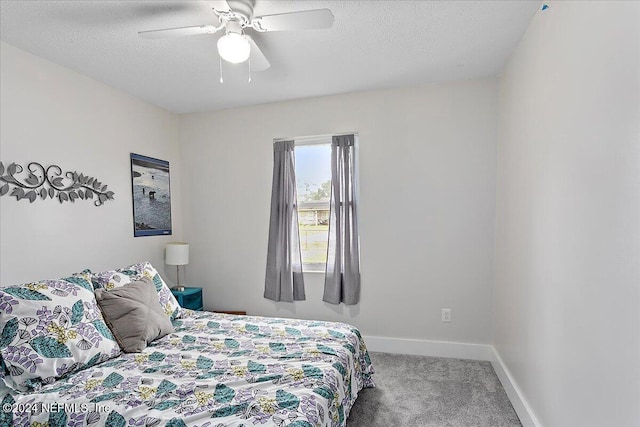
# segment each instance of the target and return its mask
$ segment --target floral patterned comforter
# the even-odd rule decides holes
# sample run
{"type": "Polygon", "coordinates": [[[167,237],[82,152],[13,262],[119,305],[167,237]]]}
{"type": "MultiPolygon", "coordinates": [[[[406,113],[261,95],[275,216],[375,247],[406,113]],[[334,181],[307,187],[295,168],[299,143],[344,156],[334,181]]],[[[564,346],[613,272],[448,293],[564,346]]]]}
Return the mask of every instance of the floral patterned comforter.
{"type": "Polygon", "coordinates": [[[0,413],[0,425],[33,426],[104,426],[117,427],[132,426],[207,427],[230,426],[287,426],[292,427],[343,426],[359,391],[364,387],[373,387],[373,368],[363,340],[358,330],[348,324],[314,321],[229,315],[185,310],[185,317],[173,321],[176,332],[154,342],[141,353],[125,354],[45,386],[38,393],[28,394],[11,393],[4,396],[0,413]]]}

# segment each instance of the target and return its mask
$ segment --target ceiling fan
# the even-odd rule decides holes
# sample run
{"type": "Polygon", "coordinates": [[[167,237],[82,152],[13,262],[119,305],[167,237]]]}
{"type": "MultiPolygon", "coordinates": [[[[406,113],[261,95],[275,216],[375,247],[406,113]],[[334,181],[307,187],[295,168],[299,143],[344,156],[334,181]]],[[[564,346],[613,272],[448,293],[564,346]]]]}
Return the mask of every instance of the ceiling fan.
{"type": "Polygon", "coordinates": [[[224,29],[225,34],[218,39],[217,46],[220,57],[226,61],[236,64],[250,60],[250,67],[256,71],[263,71],[270,67],[269,62],[253,39],[249,34],[245,34],[245,30],[252,30],[260,32],[288,31],[331,28],[335,19],[330,9],[319,9],[260,16],[254,17],[254,10],[255,0],[227,0],[215,2],[222,7],[212,9],[220,22],[220,26],[208,25],[193,26],[145,31],[139,31],[139,36],[150,39],[169,38],[205,34],[213,34],[224,29]]]}

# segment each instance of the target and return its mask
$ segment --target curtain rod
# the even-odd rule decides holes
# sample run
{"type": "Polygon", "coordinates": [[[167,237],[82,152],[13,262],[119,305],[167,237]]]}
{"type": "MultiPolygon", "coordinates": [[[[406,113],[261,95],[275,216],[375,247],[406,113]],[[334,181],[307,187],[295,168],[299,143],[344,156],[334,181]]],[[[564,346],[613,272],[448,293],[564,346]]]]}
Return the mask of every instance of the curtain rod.
{"type": "Polygon", "coordinates": [[[295,141],[296,145],[306,145],[323,144],[331,141],[332,136],[358,135],[358,132],[352,132],[343,132],[332,134],[314,135],[310,136],[296,137],[281,137],[273,139],[273,143],[281,141],[287,141],[291,140],[295,141]]]}

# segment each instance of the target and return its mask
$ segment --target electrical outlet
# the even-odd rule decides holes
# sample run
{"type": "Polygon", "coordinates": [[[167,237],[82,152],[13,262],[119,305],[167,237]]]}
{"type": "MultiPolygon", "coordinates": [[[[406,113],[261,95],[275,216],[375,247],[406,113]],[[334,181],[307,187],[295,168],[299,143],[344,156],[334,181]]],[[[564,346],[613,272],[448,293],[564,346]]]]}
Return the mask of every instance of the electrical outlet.
{"type": "Polygon", "coordinates": [[[451,309],[442,309],[442,322],[451,322],[451,309]]]}

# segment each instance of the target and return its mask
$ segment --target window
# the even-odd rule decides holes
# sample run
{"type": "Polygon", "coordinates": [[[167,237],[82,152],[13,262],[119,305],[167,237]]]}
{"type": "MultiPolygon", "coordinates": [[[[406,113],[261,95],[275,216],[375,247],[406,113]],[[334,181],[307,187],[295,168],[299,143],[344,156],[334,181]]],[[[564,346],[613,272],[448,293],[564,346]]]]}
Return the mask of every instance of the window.
{"type": "Polygon", "coordinates": [[[305,299],[303,272],[325,271],[323,301],[333,304],[358,304],[360,296],[359,242],[357,216],[357,133],[321,137],[275,140],[273,145],[274,155],[273,180],[264,297],[276,301],[296,301],[305,299]]]}
{"type": "Polygon", "coordinates": [[[327,256],[331,187],[331,136],[326,137],[300,138],[295,138],[295,170],[300,244],[302,256],[303,271],[310,272],[325,272],[327,256]]]}

